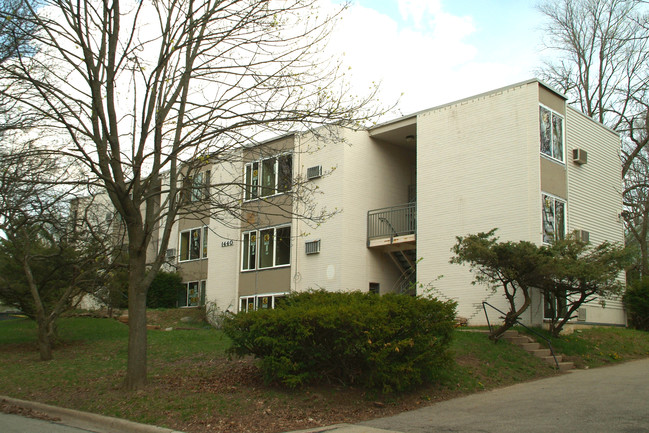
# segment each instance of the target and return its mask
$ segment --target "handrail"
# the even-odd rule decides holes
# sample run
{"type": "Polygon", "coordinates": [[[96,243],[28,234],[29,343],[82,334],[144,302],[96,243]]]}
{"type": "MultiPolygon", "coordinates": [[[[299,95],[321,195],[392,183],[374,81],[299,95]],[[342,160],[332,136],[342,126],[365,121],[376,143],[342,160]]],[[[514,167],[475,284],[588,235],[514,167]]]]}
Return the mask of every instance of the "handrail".
{"type": "Polygon", "coordinates": [[[368,246],[370,240],[375,238],[386,237],[395,238],[393,237],[408,235],[416,233],[416,202],[383,208],[371,210],[367,212],[367,234],[368,246]]]}
{"type": "Polygon", "coordinates": [[[397,235],[398,233],[389,220],[385,217],[378,217],[378,220],[387,224],[392,231],[393,236],[394,235],[397,235]]]}
{"type": "MultiPolygon", "coordinates": [[[[557,369],[560,369],[558,360],[554,352],[553,348],[549,339],[542,335],[525,325],[516,318],[515,322],[529,331],[534,334],[546,341],[553,357],[556,365],[557,369]]],[[[497,308],[485,301],[483,301],[482,304],[485,314],[490,333],[492,332],[492,327],[490,323],[486,307],[487,305],[502,314],[506,316],[506,313],[497,308]]]]}

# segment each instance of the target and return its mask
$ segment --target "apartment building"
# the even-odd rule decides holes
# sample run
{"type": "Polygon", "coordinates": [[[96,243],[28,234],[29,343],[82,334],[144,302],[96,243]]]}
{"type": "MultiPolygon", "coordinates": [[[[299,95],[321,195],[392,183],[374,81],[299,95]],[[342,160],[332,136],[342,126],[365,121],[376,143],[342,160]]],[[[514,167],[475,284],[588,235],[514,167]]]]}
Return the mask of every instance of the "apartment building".
{"type": "MultiPolygon", "coordinates": [[[[458,301],[458,314],[473,324],[485,324],[482,301],[504,307],[502,295],[473,283],[469,268],[449,263],[456,236],[498,229],[500,240],[525,240],[540,244],[577,230],[592,243],[624,242],[619,151],[620,141],[618,135],[568,106],[565,97],[534,79],[430,109],[363,130],[340,130],[347,144],[329,144],[315,133],[293,134],[271,140],[259,146],[243,149],[238,159],[208,166],[201,174],[213,185],[230,185],[221,192],[238,197],[241,212],[224,212],[212,218],[184,217],[177,223],[177,234],[169,247],[169,257],[186,280],[187,290],[179,305],[196,305],[206,302],[225,312],[274,307],[287,293],[311,289],[372,291],[380,294],[395,291],[412,291],[458,301]],[[319,224],[303,216],[331,212],[332,216],[319,224]],[[288,194],[297,190],[307,191],[311,201],[301,199],[302,194],[288,194]]],[[[580,310],[579,321],[587,323],[625,324],[625,315],[620,301],[608,300],[605,307],[593,302],[580,310]]],[[[538,293],[523,319],[532,325],[543,322],[544,300],[538,293]]],[[[205,180],[197,179],[197,187],[205,180]]]]}

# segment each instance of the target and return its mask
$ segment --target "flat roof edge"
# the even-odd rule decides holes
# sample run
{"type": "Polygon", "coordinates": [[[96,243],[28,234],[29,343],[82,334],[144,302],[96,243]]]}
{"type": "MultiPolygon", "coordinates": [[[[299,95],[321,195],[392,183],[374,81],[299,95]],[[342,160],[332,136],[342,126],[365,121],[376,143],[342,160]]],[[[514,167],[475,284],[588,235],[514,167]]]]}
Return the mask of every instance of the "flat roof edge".
{"type": "Polygon", "coordinates": [[[421,114],[446,107],[474,99],[484,97],[489,95],[525,85],[536,83],[540,85],[565,100],[569,99],[564,94],[558,91],[548,84],[537,78],[531,78],[526,80],[477,94],[473,95],[436,106],[425,109],[384,122],[368,128],[367,130],[371,132],[371,131],[391,125],[400,122],[415,118],[421,114]]]}

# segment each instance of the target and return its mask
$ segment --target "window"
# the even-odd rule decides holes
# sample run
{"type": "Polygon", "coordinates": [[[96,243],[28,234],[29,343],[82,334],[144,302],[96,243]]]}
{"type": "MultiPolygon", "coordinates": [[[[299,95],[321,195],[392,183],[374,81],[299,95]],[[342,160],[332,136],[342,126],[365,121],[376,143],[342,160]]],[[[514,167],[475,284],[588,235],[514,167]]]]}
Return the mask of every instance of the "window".
{"type": "Polygon", "coordinates": [[[207,248],[208,226],[196,228],[181,232],[180,237],[180,253],[179,260],[181,261],[196,260],[207,257],[207,248]]]}
{"type": "Polygon", "coordinates": [[[243,233],[242,244],[242,271],[285,266],[290,264],[290,249],[291,241],[290,226],[281,226],[247,232],[243,233]]]}
{"type": "Polygon", "coordinates": [[[544,107],[540,107],[540,149],[541,153],[562,162],[564,161],[563,150],[563,118],[556,113],[544,107]]]}
{"type": "Polygon", "coordinates": [[[240,312],[247,312],[256,310],[271,309],[276,308],[284,299],[287,293],[280,293],[276,294],[266,294],[250,296],[244,296],[240,298],[240,312]]]}
{"type": "Polygon", "coordinates": [[[252,200],[261,197],[265,197],[289,191],[292,186],[292,154],[286,154],[245,164],[245,187],[244,200],[252,200]]]}
{"type": "Polygon", "coordinates": [[[178,307],[186,307],[199,306],[204,305],[205,297],[206,283],[205,279],[201,281],[195,281],[189,282],[184,284],[184,288],[178,292],[178,307]]]}
{"type": "Polygon", "coordinates": [[[544,293],[544,319],[550,320],[565,317],[567,310],[567,300],[565,294],[559,295],[552,293],[544,293]]]}
{"type": "Polygon", "coordinates": [[[208,232],[209,228],[206,226],[204,226],[203,229],[202,248],[202,256],[203,258],[207,258],[207,250],[208,232]]]}
{"type": "Polygon", "coordinates": [[[565,214],[566,202],[557,198],[546,194],[542,194],[542,212],[543,234],[543,242],[550,243],[558,239],[565,239],[565,214]]]}
{"type": "Polygon", "coordinates": [[[197,173],[194,175],[185,177],[183,184],[183,198],[185,201],[196,202],[205,200],[209,198],[209,188],[211,180],[211,170],[205,170],[207,171],[197,173]]]}

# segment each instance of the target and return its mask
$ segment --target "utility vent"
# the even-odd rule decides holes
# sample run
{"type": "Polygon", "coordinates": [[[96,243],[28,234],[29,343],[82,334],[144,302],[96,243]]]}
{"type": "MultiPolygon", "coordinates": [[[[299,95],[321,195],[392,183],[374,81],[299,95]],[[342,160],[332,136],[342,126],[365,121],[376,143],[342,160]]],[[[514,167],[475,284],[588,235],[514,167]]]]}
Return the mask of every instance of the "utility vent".
{"type": "Polygon", "coordinates": [[[314,240],[316,241],[311,241],[305,242],[305,251],[307,255],[314,254],[316,254],[320,252],[320,240],[314,240]]]}
{"type": "Polygon", "coordinates": [[[578,316],[577,320],[583,322],[587,320],[586,309],[587,308],[579,308],[578,311],[578,316]]]}
{"type": "Polygon", "coordinates": [[[573,161],[574,163],[579,165],[586,164],[587,162],[587,152],[582,149],[576,148],[574,149],[573,150],[573,161]]]}
{"type": "Polygon", "coordinates": [[[176,249],[172,249],[167,249],[166,252],[166,257],[167,259],[171,259],[175,257],[176,255],[176,249]]]}
{"type": "Polygon", "coordinates": [[[321,164],[316,166],[310,167],[307,170],[307,179],[313,179],[318,178],[322,176],[322,168],[321,164]]]}
{"type": "Polygon", "coordinates": [[[575,234],[578,240],[582,242],[587,243],[589,242],[589,232],[584,230],[577,230],[576,229],[575,234]]]}

